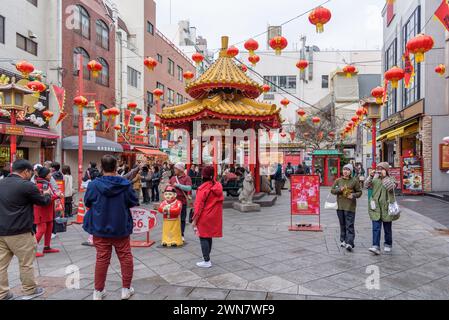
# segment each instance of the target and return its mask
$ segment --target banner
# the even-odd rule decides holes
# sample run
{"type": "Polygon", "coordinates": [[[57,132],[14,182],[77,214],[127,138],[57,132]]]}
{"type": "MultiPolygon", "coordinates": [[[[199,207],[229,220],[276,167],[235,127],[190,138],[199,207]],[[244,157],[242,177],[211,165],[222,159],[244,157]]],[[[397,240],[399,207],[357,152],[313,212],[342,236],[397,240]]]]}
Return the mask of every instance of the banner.
{"type": "Polygon", "coordinates": [[[447,0],[443,0],[440,6],[436,11],[435,13],[435,17],[439,20],[446,29],[448,32],[449,30],[449,5],[447,0]]]}
{"type": "Polygon", "coordinates": [[[149,232],[152,229],[157,225],[156,211],[152,210],[151,211],[143,208],[137,207],[131,209],[131,212],[133,220],[134,228],[133,230],[133,234],[140,234],[149,232]]]}
{"type": "Polygon", "coordinates": [[[59,125],[68,115],[68,113],[64,112],[65,102],[66,96],[66,92],[64,88],[56,86],[57,85],[52,85],[52,90],[55,97],[58,103],[59,111],[60,113],[56,122],[56,125],[59,125]]]}
{"type": "Polygon", "coordinates": [[[413,80],[413,78],[415,74],[414,67],[411,61],[410,54],[408,50],[407,49],[404,55],[403,54],[404,65],[404,69],[405,75],[404,80],[405,88],[410,88],[410,84],[413,80]]]}
{"type": "Polygon", "coordinates": [[[291,183],[291,215],[320,215],[320,180],[319,176],[315,175],[292,175],[290,179],[291,183]]]}

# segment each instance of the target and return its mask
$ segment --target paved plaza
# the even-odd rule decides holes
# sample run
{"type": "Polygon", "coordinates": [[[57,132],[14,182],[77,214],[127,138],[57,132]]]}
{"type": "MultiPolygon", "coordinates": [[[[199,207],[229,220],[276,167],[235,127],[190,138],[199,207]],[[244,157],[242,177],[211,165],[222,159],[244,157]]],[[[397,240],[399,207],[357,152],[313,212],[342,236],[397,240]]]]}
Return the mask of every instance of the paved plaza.
{"type": "MultiPolygon", "coordinates": [[[[289,206],[289,191],[283,191],[283,195],[273,208],[262,208],[261,212],[244,214],[231,209],[224,210],[224,238],[215,240],[212,255],[213,269],[199,269],[194,264],[201,260],[200,245],[189,225],[186,237],[188,243],[184,248],[168,249],[153,247],[133,250],[135,260],[134,287],[137,293],[132,299],[150,300],[165,299],[195,300],[200,299],[257,300],[296,299],[449,299],[449,236],[440,231],[444,226],[407,208],[403,208],[402,218],[393,225],[394,248],[392,253],[375,257],[367,250],[371,245],[371,227],[367,212],[367,202],[366,193],[359,203],[356,219],[356,247],[351,254],[339,247],[339,228],[335,211],[323,210],[322,219],[323,233],[291,232],[287,230],[290,223],[289,206]],[[366,280],[371,274],[370,270],[379,267],[380,289],[367,289],[366,280]]],[[[40,284],[46,287],[47,293],[39,299],[92,299],[95,256],[95,249],[80,244],[88,238],[80,226],[72,225],[65,234],[59,234],[54,241],[54,246],[61,249],[61,254],[48,255],[36,261],[36,270],[40,284]],[[81,279],[80,290],[66,289],[66,268],[71,265],[79,267],[81,279]]],[[[114,255],[106,286],[108,293],[107,299],[119,299],[121,283],[119,262],[114,255]]],[[[20,292],[18,269],[16,259],[9,269],[10,284],[16,294],[20,292]]],[[[152,240],[159,240],[161,236],[161,223],[151,235],[152,240]]],[[[330,189],[322,188],[322,202],[330,189]]]]}

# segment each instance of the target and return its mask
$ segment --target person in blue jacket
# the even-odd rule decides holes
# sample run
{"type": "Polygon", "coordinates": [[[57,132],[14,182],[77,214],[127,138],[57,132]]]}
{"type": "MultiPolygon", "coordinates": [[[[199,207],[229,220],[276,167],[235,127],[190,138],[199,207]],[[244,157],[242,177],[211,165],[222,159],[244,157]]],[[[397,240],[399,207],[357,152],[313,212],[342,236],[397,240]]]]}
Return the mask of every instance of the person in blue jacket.
{"type": "Polygon", "coordinates": [[[94,300],[102,300],[106,294],[105,287],[106,276],[110,262],[112,252],[112,248],[114,248],[120,262],[122,277],[122,299],[127,300],[134,294],[134,290],[131,286],[133,274],[133,257],[131,252],[130,237],[133,231],[133,221],[130,208],[138,206],[139,202],[136,194],[130,182],[117,174],[117,159],[111,155],[105,155],[101,161],[103,176],[96,179],[89,183],[84,199],[85,205],[89,209],[84,219],[83,229],[93,236],[93,243],[97,252],[95,271],[95,289],[93,297],[94,300]]]}

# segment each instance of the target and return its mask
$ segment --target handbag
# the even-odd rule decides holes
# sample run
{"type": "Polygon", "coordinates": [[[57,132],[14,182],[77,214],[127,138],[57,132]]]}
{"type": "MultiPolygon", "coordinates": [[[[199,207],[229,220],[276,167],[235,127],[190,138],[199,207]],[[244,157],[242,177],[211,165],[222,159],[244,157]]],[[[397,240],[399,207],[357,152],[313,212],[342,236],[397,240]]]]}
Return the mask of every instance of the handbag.
{"type": "Polygon", "coordinates": [[[394,191],[393,192],[394,198],[394,202],[389,204],[388,209],[388,214],[391,216],[395,217],[400,215],[401,211],[400,207],[397,202],[394,191]]]}
{"type": "Polygon", "coordinates": [[[54,202],[54,208],[55,212],[62,212],[64,211],[64,207],[63,207],[61,199],[56,199],[54,202]]]}
{"type": "Polygon", "coordinates": [[[324,206],[325,209],[334,210],[338,210],[338,203],[337,201],[333,202],[331,202],[330,203],[329,198],[331,194],[329,193],[326,199],[324,206]]]}
{"type": "Polygon", "coordinates": [[[67,223],[68,219],[66,218],[57,217],[54,221],[55,223],[55,233],[63,233],[67,231],[67,223]]]}
{"type": "MultiPolygon", "coordinates": [[[[191,195],[185,193],[184,190],[180,189],[183,194],[184,195],[186,199],[187,205],[188,208],[192,208],[193,206],[193,200],[191,195]]],[[[176,180],[179,185],[180,183],[178,177],[176,175],[176,180]]]]}

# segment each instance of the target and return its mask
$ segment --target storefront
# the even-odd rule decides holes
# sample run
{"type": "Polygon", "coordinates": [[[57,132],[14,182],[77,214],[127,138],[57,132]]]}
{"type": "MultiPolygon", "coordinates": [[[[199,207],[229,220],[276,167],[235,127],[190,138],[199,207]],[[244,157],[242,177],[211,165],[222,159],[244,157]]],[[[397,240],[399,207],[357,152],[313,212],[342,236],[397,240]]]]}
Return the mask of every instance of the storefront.
{"type": "Polygon", "coordinates": [[[118,143],[120,143],[123,149],[123,152],[120,157],[122,163],[126,164],[129,168],[133,168],[136,164],[140,163],[157,164],[161,165],[163,162],[168,160],[168,154],[157,149],[149,147],[149,141],[148,136],[132,135],[127,136],[126,140],[121,134],[117,138],[118,143]]]}
{"type": "Polygon", "coordinates": [[[321,186],[332,186],[335,180],[340,177],[340,166],[341,158],[343,154],[336,150],[315,150],[312,155],[312,167],[313,169],[312,174],[316,174],[320,176],[321,186]]]}

